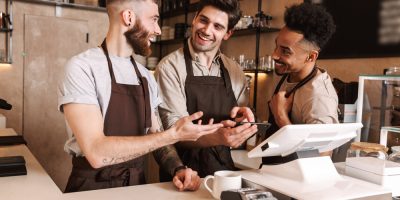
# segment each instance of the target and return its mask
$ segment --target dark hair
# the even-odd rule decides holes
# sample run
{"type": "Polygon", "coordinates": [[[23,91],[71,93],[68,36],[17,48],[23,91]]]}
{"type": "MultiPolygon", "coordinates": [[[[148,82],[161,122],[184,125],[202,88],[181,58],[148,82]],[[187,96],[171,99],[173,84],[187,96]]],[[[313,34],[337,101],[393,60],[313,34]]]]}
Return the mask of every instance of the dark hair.
{"type": "Polygon", "coordinates": [[[335,31],[336,29],[332,16],[322,7],[314,4],[308,3],[303,3],[301,4],[292,6],[288,8],[285,13],[284,19],[287,27],[292,30],[303,34],[305,39],[310,42],[317,46],[321,49],[325,46],[335,31]]]}
{"type": "Polygon", "coordinates": [[[208,6],[212,6],[228,14],[228,30],[232,30],[239,20],[241,16],[241,11],[239,7],[239,3],[238,0],[201,0],[199,4],[198,13],[200,13],[204,7],[208,6]]]}

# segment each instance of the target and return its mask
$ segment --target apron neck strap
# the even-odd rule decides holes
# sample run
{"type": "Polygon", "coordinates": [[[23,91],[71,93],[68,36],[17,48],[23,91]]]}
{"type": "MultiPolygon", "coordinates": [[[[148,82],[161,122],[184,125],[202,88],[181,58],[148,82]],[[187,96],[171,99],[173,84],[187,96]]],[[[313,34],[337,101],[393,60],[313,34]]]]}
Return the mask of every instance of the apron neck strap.
{"type": "MultiPolygon", "coordinates": [[[[317,73],[319,68],[315,66],[314,66],[312,71],[303,79],[299,82],[289,91],[285,94],[286,99],[288,97],[298,89],[307,83],[315,77],[317,73]]],[[[279,91],[283,83],[287,78],[290,75],[285,73],[279,82],[275,89],[274,94],[277,94],[279,91]]]]}
{"type": "MultiPolygon", "coordinates": [[[[194,76],[192,63],[192,59],[189,48],[188,41],[191,39],[186,39],[188,40],[185,40],[183,51],[184,51],[184,56],[187,74],[189,76],[194,76]]],[[[231,84],[229,74],[225,67],[221,57],[221,55],[218,59],[219,64],[221,73],[221,77],[225,80],[224,81],[226,88],[230,89],[231,88],[231,84]]]]}
{"type": "MultiPolygon", "coordinates": [[[[108,50],[106,42],[106,39],[104,39],[101,45],[101,49],[102,48],[104,53],[105,53],[108,64],[109,69],[112,80],[115,81],[115,78],[112,66],[112,63],[110,59],[108,50]]],[[[143,78],[139,70],[138,69],[137,65],[133,57],[134,56],[130,56],[130,60],[134,67],[134,69],[138,77],[139,81],[143,82],[142,81],[141,79],[143,78]]]]}

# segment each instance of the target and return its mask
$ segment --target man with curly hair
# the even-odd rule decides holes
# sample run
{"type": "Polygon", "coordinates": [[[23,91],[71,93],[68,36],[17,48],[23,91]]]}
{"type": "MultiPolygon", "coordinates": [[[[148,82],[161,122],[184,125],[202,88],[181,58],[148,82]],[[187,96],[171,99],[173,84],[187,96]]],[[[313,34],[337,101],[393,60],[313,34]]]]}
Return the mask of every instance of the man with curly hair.
{"type": "MultiPolygon", "coordinates": [[[[337,112],[338,104],[338,98],[330,77],[325,70],[318,67],[316,63],[319,53],[331,37],[335,31],[335,25],[331,15],[324,9],[317,5],[306,3],[292,6],[287,9],[284,17],[285,25],[280,31],[275,41],[276,47],[272,55],[275,62],[275,73],[282,77],[276,87],[273,95],[269,103],[270,114],[269,122],[273,124],[266,137],[268,137],[280,128],[286,125],[293,124],[303,124],[338,123],[338,116],[337,112]]],[[[286,157],[269,157],[263,158],[263,164],[273,164],[285,162],[292,160],[290,156],[286,157]]]]}

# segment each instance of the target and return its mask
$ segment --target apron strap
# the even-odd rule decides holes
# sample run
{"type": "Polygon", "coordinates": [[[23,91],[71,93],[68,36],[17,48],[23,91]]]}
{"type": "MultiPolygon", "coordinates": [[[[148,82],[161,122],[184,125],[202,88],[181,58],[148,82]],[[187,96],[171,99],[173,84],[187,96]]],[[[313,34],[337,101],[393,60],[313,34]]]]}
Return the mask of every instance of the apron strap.
{"type": "Polygon", "coordinates": [[[130,59],[134,67],[136,73],[141,83],[144,95],[145,101],[145,127],[151,127],[151,115],[150,98],[148,86],[149,84],[146,78],[142,76],[138,69],[137,65],[133,57],[132,55],[130,59]]]}
{"type": "MultiPolygon", "coordinates": [[[[134,67],[134,69],[138,78],[139,84],[142,87],[144,95],[145,101],[145,127],[151,127],[151,114],[150,97],[149,93],[148,84],[149,84],[146,78],[142,76],[133,57],[131,55],[130,60],[134,67]]],[[[110,73],[111,78],[113,83],[116,83],[116,81],[113,70],[112,63],[110,59],[109,54],[106,43],[106,39],[104,39],[101,45],[102,48],[106,56],[110,73]]]]}
{"type": "Polygon", "coordinates": [[[116,83],[116,81],[113,70],[112,65],[112,63],[110,59],[106,43],[106,39],[104,39],[101,45],[102,50],[103,49],[105,56],[106,54],[107,63],[108,61],[108,66],[110,74],[111,79],[113,83],[116,83]]]}
{"type": "Polygon", "coordinates": [[[185,40],[183,51],[184,51],[184,56],[186,68],[187,74],[187,76],[194,76],[192,64],[192,60],[191,55],[189,50],[188,41],[189,40],[185,40]]]}
{"type": "MultiPolygon", "coordinates": [[[[187,76],[194,76],[192,62],[192,58],[190,53],[188,44],[188,40],[185,40],[183,51],[184,51],[185,64],[186,66],[187,76]]],[[[231,83],[229,74],[223,62],[221,57],[219,57],[218,60],[220,67],[221,73],[221,77],[223,78],[227,93],[234,90],[232,90],[232,85],[231,83]]]]}
{"type": "MultiPolygon", "coordinates": [[[[314,66],[312,71],[303,79],[298,83],[289,91],[285,94],[286,99],[287,98],[298,89],[307,83],[315,77],[317,73],[319,68],[315,66],[314,66]]],[[[289,74],[285,74],[281,79],[275,89],[274,94],[277,94],[279,91],[283,83],[287,78],[289,74]]]]}

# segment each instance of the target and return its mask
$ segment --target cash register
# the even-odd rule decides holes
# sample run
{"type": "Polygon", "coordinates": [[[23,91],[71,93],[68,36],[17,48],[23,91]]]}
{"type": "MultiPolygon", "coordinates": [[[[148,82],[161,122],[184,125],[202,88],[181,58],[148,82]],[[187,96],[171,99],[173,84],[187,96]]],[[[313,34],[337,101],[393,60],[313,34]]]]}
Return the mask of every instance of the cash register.
{"type": "Polygon", "coordinates": [[[240,172],[244,181],[250,182],[291,199],[361,199],[365,198],[382,199],[391,199],[391,191],[374,184],[339,174],[329,156],[319,156],[319,153],[333,150],[349,141],[357,135],[357,131],[362,127],[362,123],[346,123],[344,124],[321,124],[299,125],[288,125],[283,127],[248,153],[249,157],[281,156],[285,157],[295,153],[300,156],[292,161],[286,163],[275,165],[263,165],[260,169],[254,170],[246,170],[240,172]]]}

